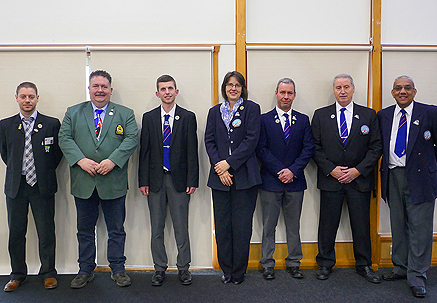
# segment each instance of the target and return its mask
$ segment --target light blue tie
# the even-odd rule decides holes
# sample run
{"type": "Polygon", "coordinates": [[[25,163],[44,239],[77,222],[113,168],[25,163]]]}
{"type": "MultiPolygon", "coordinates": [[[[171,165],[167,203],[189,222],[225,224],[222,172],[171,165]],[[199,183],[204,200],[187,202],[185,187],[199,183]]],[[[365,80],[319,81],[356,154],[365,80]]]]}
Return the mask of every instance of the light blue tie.
{"type": "Polygon", "coordinates": [[[340,118],[340,123],[341,139],[344,145],[346,144],[348,137],[348,130],[346,121],[344,111],[347,109],[345,108],[341,108],[340,111],[341,111],[340,118]]]}

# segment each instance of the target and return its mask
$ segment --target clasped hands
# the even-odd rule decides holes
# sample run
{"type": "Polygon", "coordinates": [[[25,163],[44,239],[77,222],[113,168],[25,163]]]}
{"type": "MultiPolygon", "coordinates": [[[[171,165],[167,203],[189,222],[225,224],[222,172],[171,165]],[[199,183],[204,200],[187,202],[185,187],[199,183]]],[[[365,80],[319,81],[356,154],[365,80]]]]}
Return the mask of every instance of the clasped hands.
{"type": "Polygon", "coordinates": [[[88,158],[81,158],[77,163],[81,168],[92,176],[96,176],[98,174],[105,175],[111,171],[115,166],[115,163],[108,159],[105,159],[98,163],[88,158]]]}
{"type": "Polygon", "coordinates": [[[355,168],[350,168],[343,166],[337,166],[329,173],[341,183],[350,183],[360,175],[360,172],[355,168]]]}
{"type": "Polygon", "coordinates": [[[230,166],[225,159],[215,164],[214,168],[220,179],[221,183],[227,186],[231,186],[233,183],[231,178],[234,177],[228,171],[230,167],[230,166]]]}

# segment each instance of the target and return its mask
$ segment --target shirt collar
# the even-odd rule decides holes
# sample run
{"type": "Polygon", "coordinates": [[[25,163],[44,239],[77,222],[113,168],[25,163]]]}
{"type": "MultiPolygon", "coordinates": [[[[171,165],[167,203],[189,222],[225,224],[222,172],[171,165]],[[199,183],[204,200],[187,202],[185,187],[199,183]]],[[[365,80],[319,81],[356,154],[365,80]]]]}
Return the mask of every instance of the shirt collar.
{"type": "MultiPolygon", "coordinates": [[[[101,113],[105,113],[109,103],[107,103],[103,108],[99,108],[104,111],[101,113]]],[[[93,108],[93,109],[94,114],[97,109],[100,109],[98,108],[90,101],[91,104],[93,108]]]]}
{"type": "MultiPolygon", "coordinates": [[[[352,101],[345,107],[346,109],[346,111],[348,111],[352,113],[353,111],[353,106],[354,102],[352,101]]],[[[337,101],[336,103],[336,112],[340,112],[340,109],[343,108],[337,101]]]]}
{"type": "Polygon", "coordinates": [[[173,107],[168,113],[166,112],[165,111],[162,106],[162,105],[160,106],[161,110],[161,117],[163,117],[167,114],[171,115],[169,116],[173,118],[175,117],[175,113],[176,105],[175,103],[173,107]]]}
{"type": "Polygon", "coordinates": [[[289,108],[291,109],[287,112],[284,111],[277,106],[276,107],[276,111],[279,117],[283,117],[283,114],[286,113],[290,116],[289,117],[291,116],[292,112],[292,108],[289,108]]]}
{"type": "MultiPolygon", "coordinates": [[[[414,105],[414,99],[413,102],[409,103],[411,104],[405,108],[404,109],[409,116],[411,117],[412,115],[412,113],[414,105]]],[[[396,102],[395,109],[395,115],[398,115],[401,110],[401,109],[397,103],[396,102]]]]}
{"type": "MultiPolygon", "coordinates": [[[[37,110],[35,110],[29,118],[32,117],[34,118],[34,122],[36,120],[37,116],[37,110]]],[[[20,119],[23,120],[25,118],[27,118],[23,116],[21,112],[18,114],[20,115],[20,119]]]]}

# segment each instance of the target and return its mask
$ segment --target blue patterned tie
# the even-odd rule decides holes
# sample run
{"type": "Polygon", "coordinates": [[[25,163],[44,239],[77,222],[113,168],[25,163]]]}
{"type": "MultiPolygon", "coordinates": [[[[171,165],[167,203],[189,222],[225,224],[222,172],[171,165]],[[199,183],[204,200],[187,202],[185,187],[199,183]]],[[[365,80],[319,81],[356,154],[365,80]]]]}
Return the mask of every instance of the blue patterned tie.
{"type": "Polygon", "coordinates": [[[290,123],[288,117],[289,117],[287,113],[284,113],[283,115],[285,118],[284,132],[285,140],[288,142],[290,134],[290,123]]]}
{"type": "Polygon", "coordinates": [[[101,115],[103,111],[103,109],[97,109],[95,110],[96,114],[96,118],[94,120],[95,124],[96,136],[97,142],[99,141],[100,133],[101,133],[102,123],[101,115]]]}
{"type": "Polygon", "coordinates": [[[166,113],[163,128],[163,165],[169,172],[170,170],[170,163],[169,154],[171,138],[171,130],[169,120],[170,115],[166,113]]]}
{"type": "Polygon", "coordinates": [[[346,121],[344,111],[347,109],[345,108],[341,108],[340,111],[341,111],[340,118],[340,123],[341,139],[344,145],[346,144],[348,137],[348,130],[346,121]]]}
{"type": "Polygon", "coordinates": [[[406,148],[407,126],[407,122],[405,113],[406,113],[404,109],[401,109],[401,117],[399,123],[396,140],[394,152],[400,159],[404,154],[405,156],[406,148]]]}

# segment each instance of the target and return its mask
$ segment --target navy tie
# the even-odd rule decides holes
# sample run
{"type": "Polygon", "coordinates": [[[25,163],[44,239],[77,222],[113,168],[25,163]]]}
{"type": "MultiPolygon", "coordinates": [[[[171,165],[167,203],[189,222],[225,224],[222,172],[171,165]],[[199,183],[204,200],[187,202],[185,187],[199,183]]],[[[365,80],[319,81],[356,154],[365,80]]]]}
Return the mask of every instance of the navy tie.
{"type": "Polygon", "coordinates": [[[288,117],[289,117],[287,113],[284,113],[283,115],[285,118],[284,132],[285,140],[288,142],[290,134],[290,123],[288,117]]]}
{"type": "Polygon", "coordinates": [[[171,130],[169,120],[170,115],[166,114],[165,116],[163,128],[163,165],[169,172],[170,170],[170,163],[169,154],[171,138],[171,130]]]}
{"type": "Polygon", "coordinates": [[[404,154],[405,156],[406,148],[407,126],[407,122],[405,113],[406,113],[404,109],[401,109],[401,117],[399,123],[396,140],[394,152],[400,159],[404,154]]]}
{"type": "Polygon", "coordinates": [[[341,111],[340,118],[340,123],[341,139],[344,145],[346,144],[348,137],[348,130],[346,121],[344,111],[347,109],[345,108],[341,108],[340,111],[341,111]]]}

